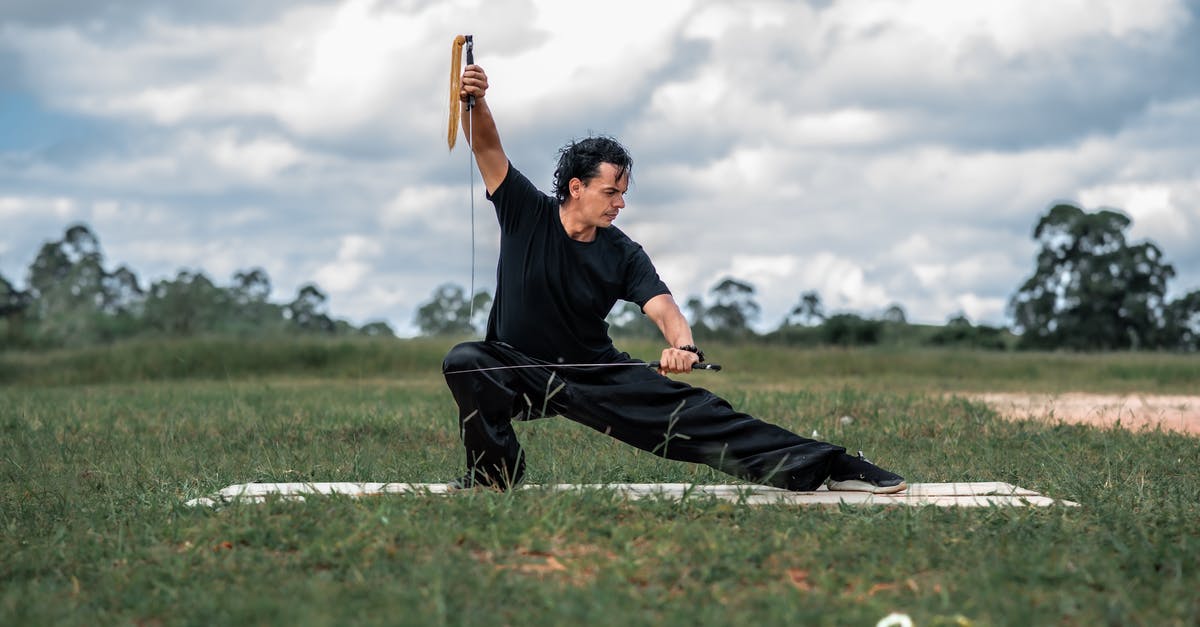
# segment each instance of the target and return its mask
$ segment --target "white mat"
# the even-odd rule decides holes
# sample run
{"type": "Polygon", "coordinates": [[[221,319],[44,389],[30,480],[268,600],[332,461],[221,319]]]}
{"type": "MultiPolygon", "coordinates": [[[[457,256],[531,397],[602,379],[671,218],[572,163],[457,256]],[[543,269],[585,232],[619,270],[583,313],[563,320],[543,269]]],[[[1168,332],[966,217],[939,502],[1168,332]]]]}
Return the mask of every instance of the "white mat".
{"type": "MultiPolygon", "coordinates": [[[[785,505],[836,505],[841,504],[891,506],[895,505],[957,507],[1014,506],[1048,506],[1057,505],[1077,507],[1078,503],[1050,498],[1033,491],[1001,482],[967,482],[963,483],[911,483],[907,490],[894,494],[873,494],[858,492],[829,491],[823,487],[813,492],[794,492],[758,485],[702,485],[678,483],[562,484],[521,486],[525,490],[574,491],[603,490],[614,491],[629,499],[664,498],[676,500],[713,498],[748,505],[778,504],[785,505]]],[[[190,506],[215,506],[233,502],[256,503],[271,499],[300,499],[314,495],[341,495],[356,497],[406,493],[428,495],[443,495],[451,492],[444,483],[377,483],[322,482],[318,483],[252,483],[231,485],[223,489],[211,498],[195,498],[186,503],[190,506]]]]}

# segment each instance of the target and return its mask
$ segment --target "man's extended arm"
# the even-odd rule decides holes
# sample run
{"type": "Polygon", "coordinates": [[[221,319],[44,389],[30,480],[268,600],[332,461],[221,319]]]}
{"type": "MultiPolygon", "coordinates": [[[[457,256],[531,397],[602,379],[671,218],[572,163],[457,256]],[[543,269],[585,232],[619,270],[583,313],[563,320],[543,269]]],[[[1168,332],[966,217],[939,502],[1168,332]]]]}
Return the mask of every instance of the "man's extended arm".
{"type": "Polygon", "coordinates": [[[508,159],[503,150],[495,122],[485,97],[488,86],[487,76],[479,65],[468,65],[464,70],[461,83],[460,98],[465,103],[469,95],[475,95],[475,106],[469,112],[465,105],[461,108],[461,126],[475,154],[476,161],[488,193],[493,193],[506,177],[508,169],[508,159]]]}
{"type": "Polygon", "coordinates": [[[699,361],[698,355],[689,351],[679,350],[679,346],[694,345],[691,329],[686,319],[670,294],[661,294],[648,300],[643,307],[644,313],[658,326],[669,346],[662,351],[660,373],[679,373],[690,372],[692,365],[699,361]]]}

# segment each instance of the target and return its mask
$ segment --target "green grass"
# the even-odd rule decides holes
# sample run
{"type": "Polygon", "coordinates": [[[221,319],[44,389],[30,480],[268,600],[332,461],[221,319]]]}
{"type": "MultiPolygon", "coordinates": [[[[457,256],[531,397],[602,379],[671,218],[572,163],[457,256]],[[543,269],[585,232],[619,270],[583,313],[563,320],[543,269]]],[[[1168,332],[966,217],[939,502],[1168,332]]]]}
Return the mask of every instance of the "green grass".
{"type": "MultiPolygon", "coordinates": [[[[1195,393],[1200,376],[1200,360],[1194,355],[1170,353],[1048,353],[890,347],[797,349],[759,344],[717,345],[704,347],[711,359],[727,367],[719,376],[702,378],[708,384],[736,389],[803,385],[807,389],[834,389],[846,386],[870,390],[940,392],[971,391],[1195,393]]],[[[283,376],[318,377],[322,379],[434,378],[453,339],[388,340],[361,338],[309,338],[252,340],[216,337],[163,341],[139,340],[112,345],[38,352],[0,352],[0,385],[64,385],[181,380],[233,380],[283,376]]],[[[657,360],[662,343],[645,341],[618,343],[637,358],[657,360]]]]}
{"type": "MultiPolygon", "coordinates": [[[[328,498],[193,510],[182,503],[230,484],[254,481],[442,481],[462,471],[454,406],[437,373],[444,344],[421,342],[233,346],[206,341],[0,358],[8,377],[0,392],[0,624],[565,624],[872,624],[891,611],[908,612],[918,624],[1196,624],[1200,619],[1200,443],[1193,437],[1004,421],[982,405],[941,395],[945,389],[1020,389],[1023,381],[1072,388],[1082,367],[1106,385],[1184,392],[1178,375],[1194,365],[1163,355],[1070,356],[935,352],[787,351],[763,348],[718,347],[729,371],[688,379],[717,388],[738,407],[805,434],[814,430],[918,481],[1003,480],[1083,504],[1083,508],[1005,509],[741,507],[713,500],[625,502],[609,493],[475,493],[444,497],[328,498]],[[290,362],[296,354],[309,354],[309,366],[290,362]]],[[[559,418],[517,425],[528,450],[530,483],[630,481],[729,482],[709,468],[663,461],[559,418]]]]}

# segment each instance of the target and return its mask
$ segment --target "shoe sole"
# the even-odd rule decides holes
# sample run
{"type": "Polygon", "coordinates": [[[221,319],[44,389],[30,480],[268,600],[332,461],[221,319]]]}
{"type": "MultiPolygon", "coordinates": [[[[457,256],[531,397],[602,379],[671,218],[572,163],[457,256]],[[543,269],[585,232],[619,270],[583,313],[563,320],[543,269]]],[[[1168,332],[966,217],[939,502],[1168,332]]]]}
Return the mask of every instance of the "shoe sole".
{"type": "Polygon", "coordinates": [[[830,491],[847,491],[864,492],[878,494],[890,494],[900,492],[907,489],[907,483],[903,481],[896,485],[892,486],[879,486],[860,480],[854,480],[836,481],[830,480],[825,483],[830,491]]]}

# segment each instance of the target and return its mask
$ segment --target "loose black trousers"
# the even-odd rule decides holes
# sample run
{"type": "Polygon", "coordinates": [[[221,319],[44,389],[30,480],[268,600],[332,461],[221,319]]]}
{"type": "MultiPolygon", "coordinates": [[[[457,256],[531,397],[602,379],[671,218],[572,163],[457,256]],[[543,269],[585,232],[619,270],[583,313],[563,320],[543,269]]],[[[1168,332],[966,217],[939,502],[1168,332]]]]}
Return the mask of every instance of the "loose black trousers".
{"type": "Polygon", "coordinates": [[[513,484],[523,479],[525,460],[511,421],[560,415],[641,449],[669,459],[706,464],[724,472],[754,482],[797,491],[815,490],[829,475],[831,462],[846,450],[842,447],[801,437],[785,429],[734,410],[729,403],[710,392],[661,375],[648,367],[561,367],[529,357],[503,342],[465,342],[454,347],[442,363],[446,381],[459,407],[459,421],[469,469],[477,482],[513,484]]]}

